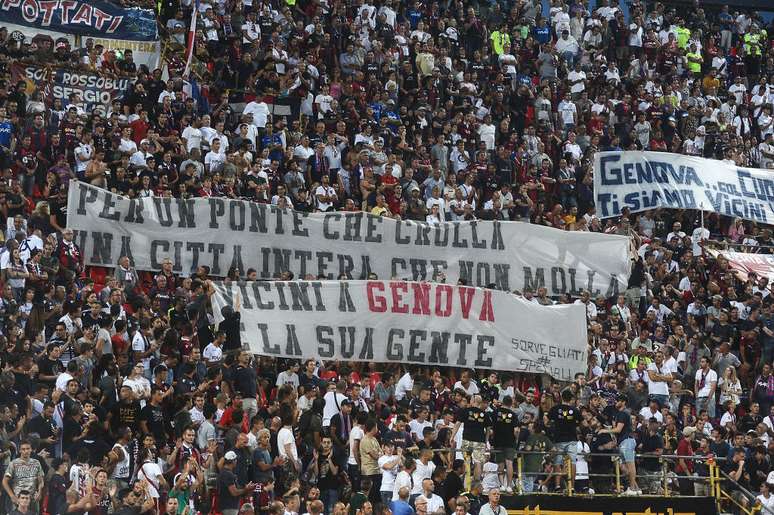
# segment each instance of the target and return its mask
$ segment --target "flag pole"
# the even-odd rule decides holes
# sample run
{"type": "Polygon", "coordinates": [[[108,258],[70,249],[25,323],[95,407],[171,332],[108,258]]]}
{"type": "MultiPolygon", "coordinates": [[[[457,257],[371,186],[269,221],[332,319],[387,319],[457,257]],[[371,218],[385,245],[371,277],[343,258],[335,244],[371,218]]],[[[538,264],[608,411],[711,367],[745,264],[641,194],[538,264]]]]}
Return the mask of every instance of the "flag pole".
{"type": "Polygon", "coordinates": [[[189,75],[192,62],[196,33],[196,27],[199,8],[199,0],[196,1],[192,11],[191,20],[188,37],[186,65],[182,76],[186,79],[189,75]]]}

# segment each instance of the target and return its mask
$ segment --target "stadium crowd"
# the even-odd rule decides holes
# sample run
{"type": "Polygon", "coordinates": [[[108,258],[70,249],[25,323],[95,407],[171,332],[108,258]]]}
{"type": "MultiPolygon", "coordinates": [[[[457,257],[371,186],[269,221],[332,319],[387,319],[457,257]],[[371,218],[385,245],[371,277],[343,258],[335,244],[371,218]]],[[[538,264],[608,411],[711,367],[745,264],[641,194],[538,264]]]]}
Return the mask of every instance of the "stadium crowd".
{"type": "MultiPolygon", "coordinates": [[[[547,12],[535,1],[340,1],[163,0],[157,7],[168,50],[166,72],[135,64],[131,52],[106,51],[89,39],[81,49],[0,29],[0,214],[7,222],[0,262],[0,466],[3,513],[169,514],[378,515],[503,515],[500,494],[561,489],[566,453],[578,492],[610,492],[612,481],[588,476],[613,471],[613,459],[621,460],[626,495],[660,492],[658,455],[703,456],[669,461],[671,486],[684,495],[707,494],[708,461],[714,458],[736,483],[756,493],[765,513],[774,514],[774,295],[765,276],[742,280],[704,249],[709,239],[767,255],[774,247],[770,225],[661,209],[604,221],[597,218],[592,195],[592,157],[597,150],[644,149],[709,157],[751,167],[774,168],[774,30],[754,13],[634,0],[623,7],[615,0],[552,2],[547,12]],[[125,257],[109,270],[87,267],[66,223],[68,183],[77,179],[132,197],[164,196],[245,198],[303,211],[356,210],[432,223],[470,219],[522,221],[561,229],[629,234],[637,248],[628,289],[616,298],[548,298],[545,289],[513,292],[536,303],[585,303],[589,329],[589,370],[565,385],[538,376],[472,370],[395,368],[372,363],[273,360],[242,351],[239,311],[227,310],[220,325],[211,325],[209,269],[176,275],[168,259],[156,273],[138,272],[125,257]],[[108,106],[86,109],[77,93],[52,100],[27,82],[9,80],[13,61],[58,66],[133,79],[125,95],[108,106]],[[191,75],[182,77],[191,9],[199,8],[191,75]],[[523,452],[521,480],[513,473],[517,451],[523,452]]],[[[250,277],[251,270],[230,270],[231,279],[250,277]]]]}

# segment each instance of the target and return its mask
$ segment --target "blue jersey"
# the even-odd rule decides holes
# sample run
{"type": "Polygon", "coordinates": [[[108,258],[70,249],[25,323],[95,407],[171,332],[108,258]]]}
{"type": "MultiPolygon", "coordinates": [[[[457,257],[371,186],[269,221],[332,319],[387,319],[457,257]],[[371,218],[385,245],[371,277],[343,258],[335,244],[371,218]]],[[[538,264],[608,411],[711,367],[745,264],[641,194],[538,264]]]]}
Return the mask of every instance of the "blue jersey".
{"type": "Polygon", "coordinates": [[[415,30],[418,24],[422,17],[421,11],[416,10],[412,8],[407,13],[409,20],[411,30],[415,30]]]}
{"type": "Polygon", "coordinates": [[[535,27],[534,30],[535,39],[542,44],[549,43],[551,40],[551,34],[550,29],[547,25],[543,27],[535,27]]]}
{"type": "Polygon", "coordinates": [[[10,147],[13,131],[13,125],[9,121],[5,121],[0,123],[0,145],[6,147],[10,147]]]}
{"type": "MultiPolygon", "coordinates": [[[[273,134],[271,135],[267,135],[262,137],[261,142],[261,148],[265,148],[271,145],[282,145],[282,140],[280,134],[273,134]]],[[[283,154],[282,149],[274,150],[274,149],[270,151],[269,158],[272,159],[282,160],[283,154]]]]}

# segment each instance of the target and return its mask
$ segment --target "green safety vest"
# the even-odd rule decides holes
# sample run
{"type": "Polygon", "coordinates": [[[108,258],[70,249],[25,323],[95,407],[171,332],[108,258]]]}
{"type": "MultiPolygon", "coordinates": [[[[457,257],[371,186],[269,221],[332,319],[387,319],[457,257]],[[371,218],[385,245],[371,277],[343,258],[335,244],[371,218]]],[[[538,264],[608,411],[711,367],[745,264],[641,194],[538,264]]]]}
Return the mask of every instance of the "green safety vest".
{"type": "MultiPolygon", "coordinates": [[[[688,69],[692,72],[701,72],[701,63],[693,62],[689,60],[687,64],[688,69]]],[[[701,54],[697,52],[693,53],[690,52],[686,54],[686,58],[697,58],[701,59],[701,54]]]]}
{"type": "Polygon", "coordinates": [[[499,56],[504,53],[504,49],[505,45],[510,43],[510,35],[504,32],[496,31],[491,34],[490,38],[492,42],[494,53],[499,56]]]}
{"type": "Polygon", "coordinates": [[[678,27],[676,30],[676,37],[677,43],[679,48],[683,49],[686,47],[687,43],[690,38],[691,32],[690,30],[684,27],[678,27]]]}
{"type": "Polygon", "coordinates": [[[756,34],[749,33],[744,35],[744,48],[746,53],[758,56],[762,55],[761,54],[760,41],[762,40],[760,32],[756,34]]]}
{"type": "Polygon", "coordinates": [[[650,364],[652,362],[651,358],[647,357],[648,356],[641,357],[635,354],[630,359],[628,363],[629,370],[630,369],[635,369],[637,365],[641,358],[646,364],[646,366],[650,364]]]}

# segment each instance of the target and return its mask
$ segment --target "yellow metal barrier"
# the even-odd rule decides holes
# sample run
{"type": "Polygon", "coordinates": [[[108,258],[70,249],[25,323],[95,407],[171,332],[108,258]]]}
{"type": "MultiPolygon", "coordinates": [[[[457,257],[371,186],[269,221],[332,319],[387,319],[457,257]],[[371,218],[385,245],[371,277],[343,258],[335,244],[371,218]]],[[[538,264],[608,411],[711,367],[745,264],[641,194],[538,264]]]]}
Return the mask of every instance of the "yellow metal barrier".
{"type": "Polygon", "coordinates": [[[736,483],[724,473],[723,474],[717,464],[714,460],[708,463],[709,467],[710,487],[712,495],[714,496],[718,505],[718,512],[724,512],[722,504],[725,502],[729,502],[735,506],[738,510],[746,515],[756,515],[761,509],[760,504],[756,503],[754,494],[748,491],[737,484],[739,491],[752,503],[749,505],[741,504],[734,495],[722,489],[722,484],[723,480],[736,483]]]}

